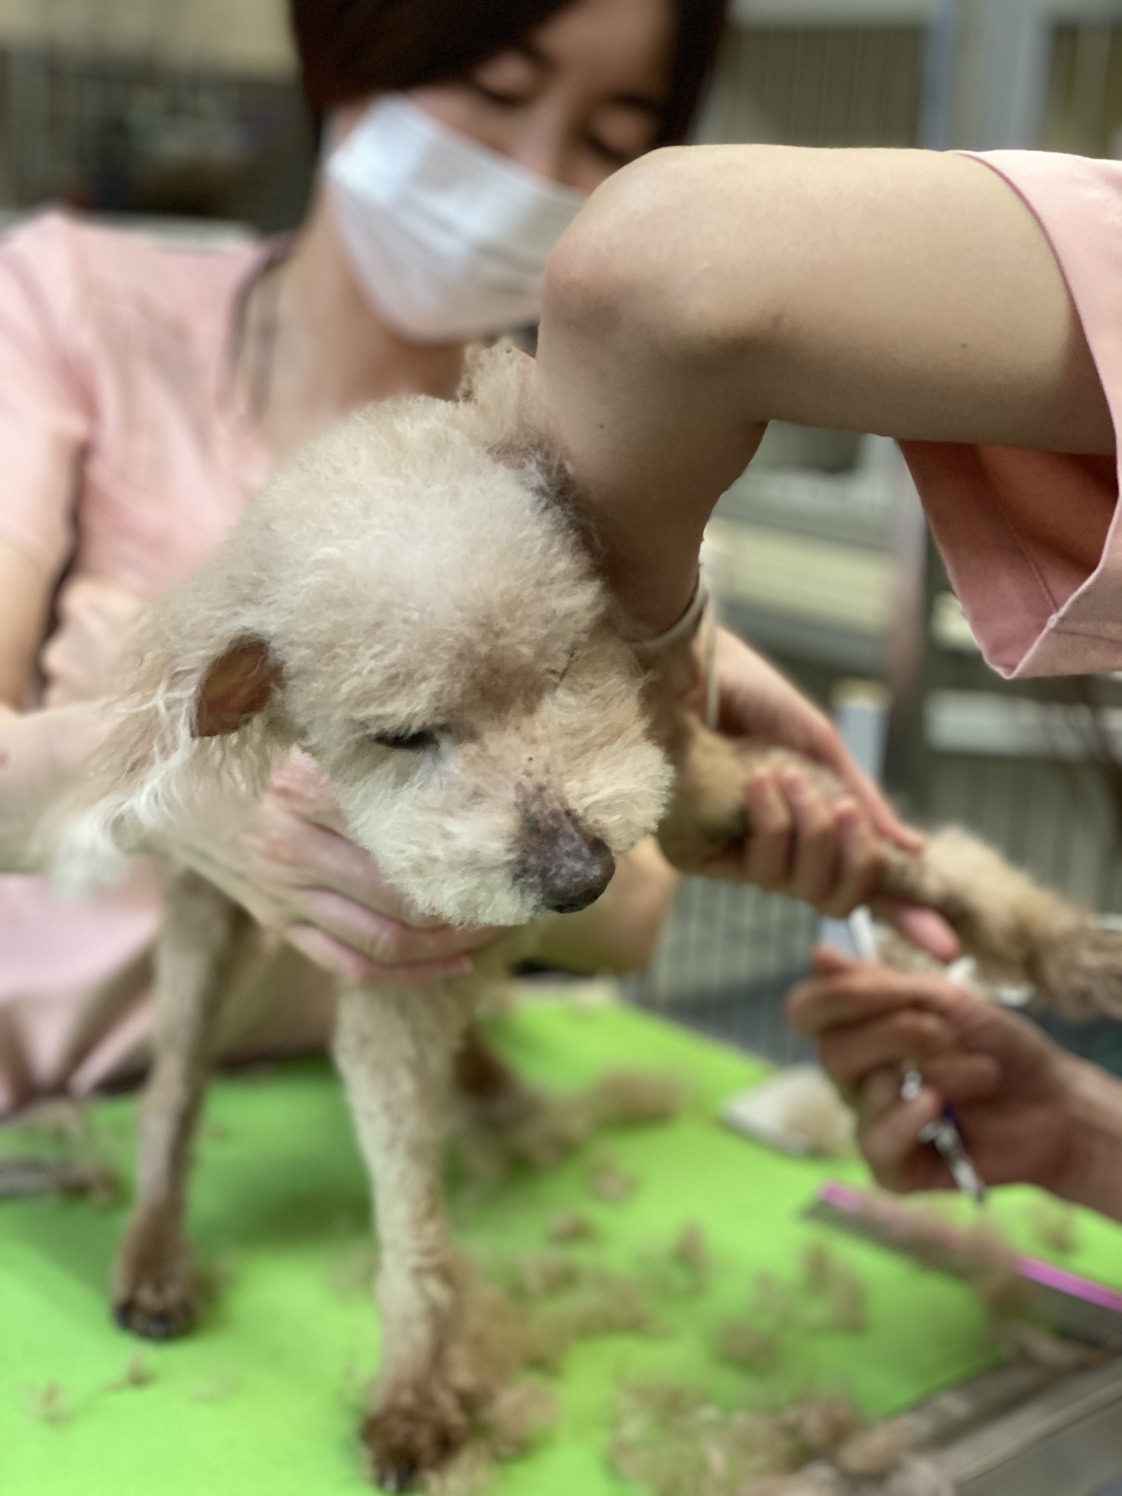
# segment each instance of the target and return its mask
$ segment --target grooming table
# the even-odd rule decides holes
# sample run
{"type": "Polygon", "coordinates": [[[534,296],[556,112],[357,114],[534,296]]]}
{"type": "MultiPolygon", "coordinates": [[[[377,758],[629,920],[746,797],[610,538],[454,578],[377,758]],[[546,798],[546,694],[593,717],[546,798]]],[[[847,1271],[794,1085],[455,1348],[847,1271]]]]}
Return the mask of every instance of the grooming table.
{"type": "MultiPolygon", "coordinates": [[[[110,1323],[106,1285],[125,1213],[78,1196],[0,1201],[0,1494],[12,1496],[337,1496],[365,1491],[355,1433],[364,1384],[377,1363],[379,1330],[359,1271],[367,1238],[366,1182],[338,1085],[326,1061],[310,1060],[218,1080],[210,1092],[192,1198],[193,1235],[202,1261],[223,1279],[218,1298],[189,1339],[161,1346],[133,1340],[110,1323]],[[154,1378],[148,1385],[115,1387],[138,1352],[154,1378]]],[[[671,1331],[663,1338],[619,1336],[578,1344],[559,1379],[563,1421],[531,1458],[505,1467],[497,1488],[505,1496],[603,1496],[628,1490],[604,1460],[615,1388],[624,1380],[664,1377],[704,1386],[723,1399],[760,1406],[812,1390],[851,1392],[870,1416],[888,1415],[992,1366],[996,1356],[982,1309],[968,1288],[869,1245],[831,1237],[838,1255],[857,1270],[867,1287],[870,1324],[866,1333],[792,1331],[779,1370],[762,1377],[720,1365],[711,1353],[714,1328],[726,1316],[745,1313],[757,1272],[796,1284],[800,1249],[823,1233],[800,1219],[824,1177],[864,1181],[860,1161],[837,1165],[782,1157],[727,1130],[715,1117],[720,1101],[766,1073],[763,1065],[623,1006],[533,1001],[493,1025],[495,1039],[524,1075],[558,1089],[582,1085],[612,1066],[672,1071],[688,1082],[693,1099],[672,1124],[602,1135],[552,1173],[522,1175],[485,1197],[454,1191],[451,1204],[462,1244],[511,1255],[542,1248],[556,1214],[580,1209],[602,1228],[598,1243],[573,1249],[623,1273],[667,1248],[686,1223],[697,1222],[707,1234],[714,1261],[711,1285],[696,1297],[670,1296],[659,1308],[671,1331]],[[625,1204],[601,1203],[587,1189],[590,1159],[607,1156],[637,1178],[638,1188],[625,1204]]],[[[1087,1214],[1079,1217],[1079,1245],[1064,1265],[1122,1288],[1122,1232],[1087,1214]]],[[[126,1164],[132,1153],[136,1102],[132,1097],[102,1101],[92,1109],[98,1135],[114,1157],[126,1164]]],[[[1029,1231],[1033,1191],[1002,1191],[994,1209],[1011,1235],[1042,1256],[1029,1231]]],[[[13,1128],[0,1131],[0,1149],[26,1154],[33,1141],[13,1128]]]]}

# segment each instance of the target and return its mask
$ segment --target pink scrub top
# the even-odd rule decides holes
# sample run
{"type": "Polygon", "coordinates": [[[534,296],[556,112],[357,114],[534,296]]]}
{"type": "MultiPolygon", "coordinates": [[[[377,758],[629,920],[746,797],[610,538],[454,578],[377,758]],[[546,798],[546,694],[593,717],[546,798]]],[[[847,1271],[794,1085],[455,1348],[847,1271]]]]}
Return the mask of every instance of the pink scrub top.
{"type": "MultiPolygon", "coordinates": [[[[268,473],[270,457],[238,404],[231,374],[232,340],[242,294],[266,252],[260,245],[217,250],[179,249],[52,212],[31,220],[0,244],[0,538],[43,567],[62,594],[80,578],[108,583],[143,598],[157,597],[200,562],[228,532],[268,473]]],[[[69,1090],[76,1094],[143,1065],[151,1022],[150,954],[161,911],[158,870],[142,862],[126,885],[82,905],[58,899],[42,879],[0,876],[0,1114],[34,1096],[69,1090]]],[[[299,1021],[288,1037],[297,1048],[303,1038],[299,1021]]]]}
{"type": "MultiPolygon", "coordinates": [[[[1113,671],[1122,668],[1122,527],[1118,516],[1119,456],[1093,457],[993,447],[907,441],[902,447],[954,586],[989,665],[1010,678],[1113,671]]],[[[1122,162],[1026,151],[1001,151],[976,156],[1006,180],[1034,214],[1050,242],[1077,309],[1111,409],[1116,433],[1122,429],[1122,162]]]]}

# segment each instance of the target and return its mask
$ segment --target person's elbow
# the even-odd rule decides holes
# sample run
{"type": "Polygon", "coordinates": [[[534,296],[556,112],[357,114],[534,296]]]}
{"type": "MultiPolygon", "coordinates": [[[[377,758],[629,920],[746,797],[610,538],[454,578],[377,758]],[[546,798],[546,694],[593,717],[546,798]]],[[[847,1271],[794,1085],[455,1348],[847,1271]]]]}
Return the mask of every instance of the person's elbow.
{"type": "Polygon", "coordinates": [[[623,168],[595,192],[554,249],[546,270],[542,330],[545,341],[566,339],[583,347],[612,345],[633,355],[706,366],[770,345],[784,320],[782,304],[787,288],[765,225],[774,217],[766,201],[779,182],[776,147],[741,147],[734,179],[726,148],[694,146],[660,149],[623,168]],[[769,267],[767,275],[746,275],[745,266],[769,267]]]}
{"type": "Polygon", "coordinates": [[[597,190],[555,247],[546,269],[543,309],[543,332],[548,336],[569,334],[598,341],[639,335],[663,345],[703,344],[711,338],[709,324],[719,324],[719,314],[692,262],[698,246],[690,244],[684,221],[705,188],[699,148],[677,147],[656,151],[623,168],[597,190]]]}

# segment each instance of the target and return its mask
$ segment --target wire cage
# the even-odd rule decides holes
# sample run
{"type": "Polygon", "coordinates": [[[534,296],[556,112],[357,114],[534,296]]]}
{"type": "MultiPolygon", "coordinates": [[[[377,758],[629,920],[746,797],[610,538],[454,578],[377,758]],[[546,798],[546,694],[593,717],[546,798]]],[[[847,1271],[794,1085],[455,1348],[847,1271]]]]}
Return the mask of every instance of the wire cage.
{"type": "Polygon", "coordinates": [[[815,146],[904,146],[917,144],[926,31],[920,24],[859,25],[851,23],[830,25],[757,24],[733,26],[720,57],[715,87],[702,131],[711,139],[727,142],[758,142],[815,146]]]}
{"type": "Polygon", "coordinates": [[[1059,24],[1053,30],[1050,74],[1040,143],[1049,149],[1100,157],[1122,158],[1122,9],[1114,7],[1119,12],[1115,20],[1106,15],[1100,18],[1059,24]]]}
{"type": "Polygon", "coordinates": [[[296,83],[286,78],[247,76],[214,67],[181,65],[144,53],[83,52],[66,45],[17,45],[0,52],[0,199],[17,212],[54,200],[101,214],[155,216],[236,222],[268,233],[297,224],[306,203],[314,159],[312,133],[296,83]]]}

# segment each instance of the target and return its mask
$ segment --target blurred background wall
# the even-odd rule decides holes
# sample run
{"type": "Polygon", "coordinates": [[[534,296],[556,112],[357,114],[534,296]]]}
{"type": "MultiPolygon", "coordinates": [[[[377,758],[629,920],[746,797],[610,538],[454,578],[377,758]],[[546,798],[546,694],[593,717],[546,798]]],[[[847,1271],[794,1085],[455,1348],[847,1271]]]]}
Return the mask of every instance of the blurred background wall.
{"type": "MultiPolygon", "coordinates": [[[[887,778],[912,815],[933,821],[964,819],[1050,880],[1105,909],[1122,910],[1122,684],[1112,677],[1008,687],[986,670],[934,555],[902,462],[892,445],[874,437],[774,426],[756,463],[723,500],[708,537],[709,563],[726,621],[766,649],[825,702],[846,676],[881,678],[894,693],[887,778]]],[[[308,190],[315,148],[296,85],[282,0],[0,0],[0,209],[18,215],[51,198],[102,214],[156,216],[162,230],[192,237],[285,229],[298,221],[308,190]]],[[[733,20],[698,138],[834,146],[1031,146],[1101,155],[1122,155],[1122,0],[735,0],[733,20]]],[[[656,965],[633,990],[641,1001],[673,1005],[688,998],[695,1018],[782,1057],[795,1047],[779,1022],[775,996],[807,966],[816,920],[802,908],[760,893],[687,879],[656,965]]]]}
{"type": "Polygon", "coordinates": [[[0,202],[18,210],[51,198],[100,212],[153,214],[240,222],[269,231],[292,226],[302,213],[312,162],[312,141],[296,85],[282,0],[0,0],[0,202]]]}

